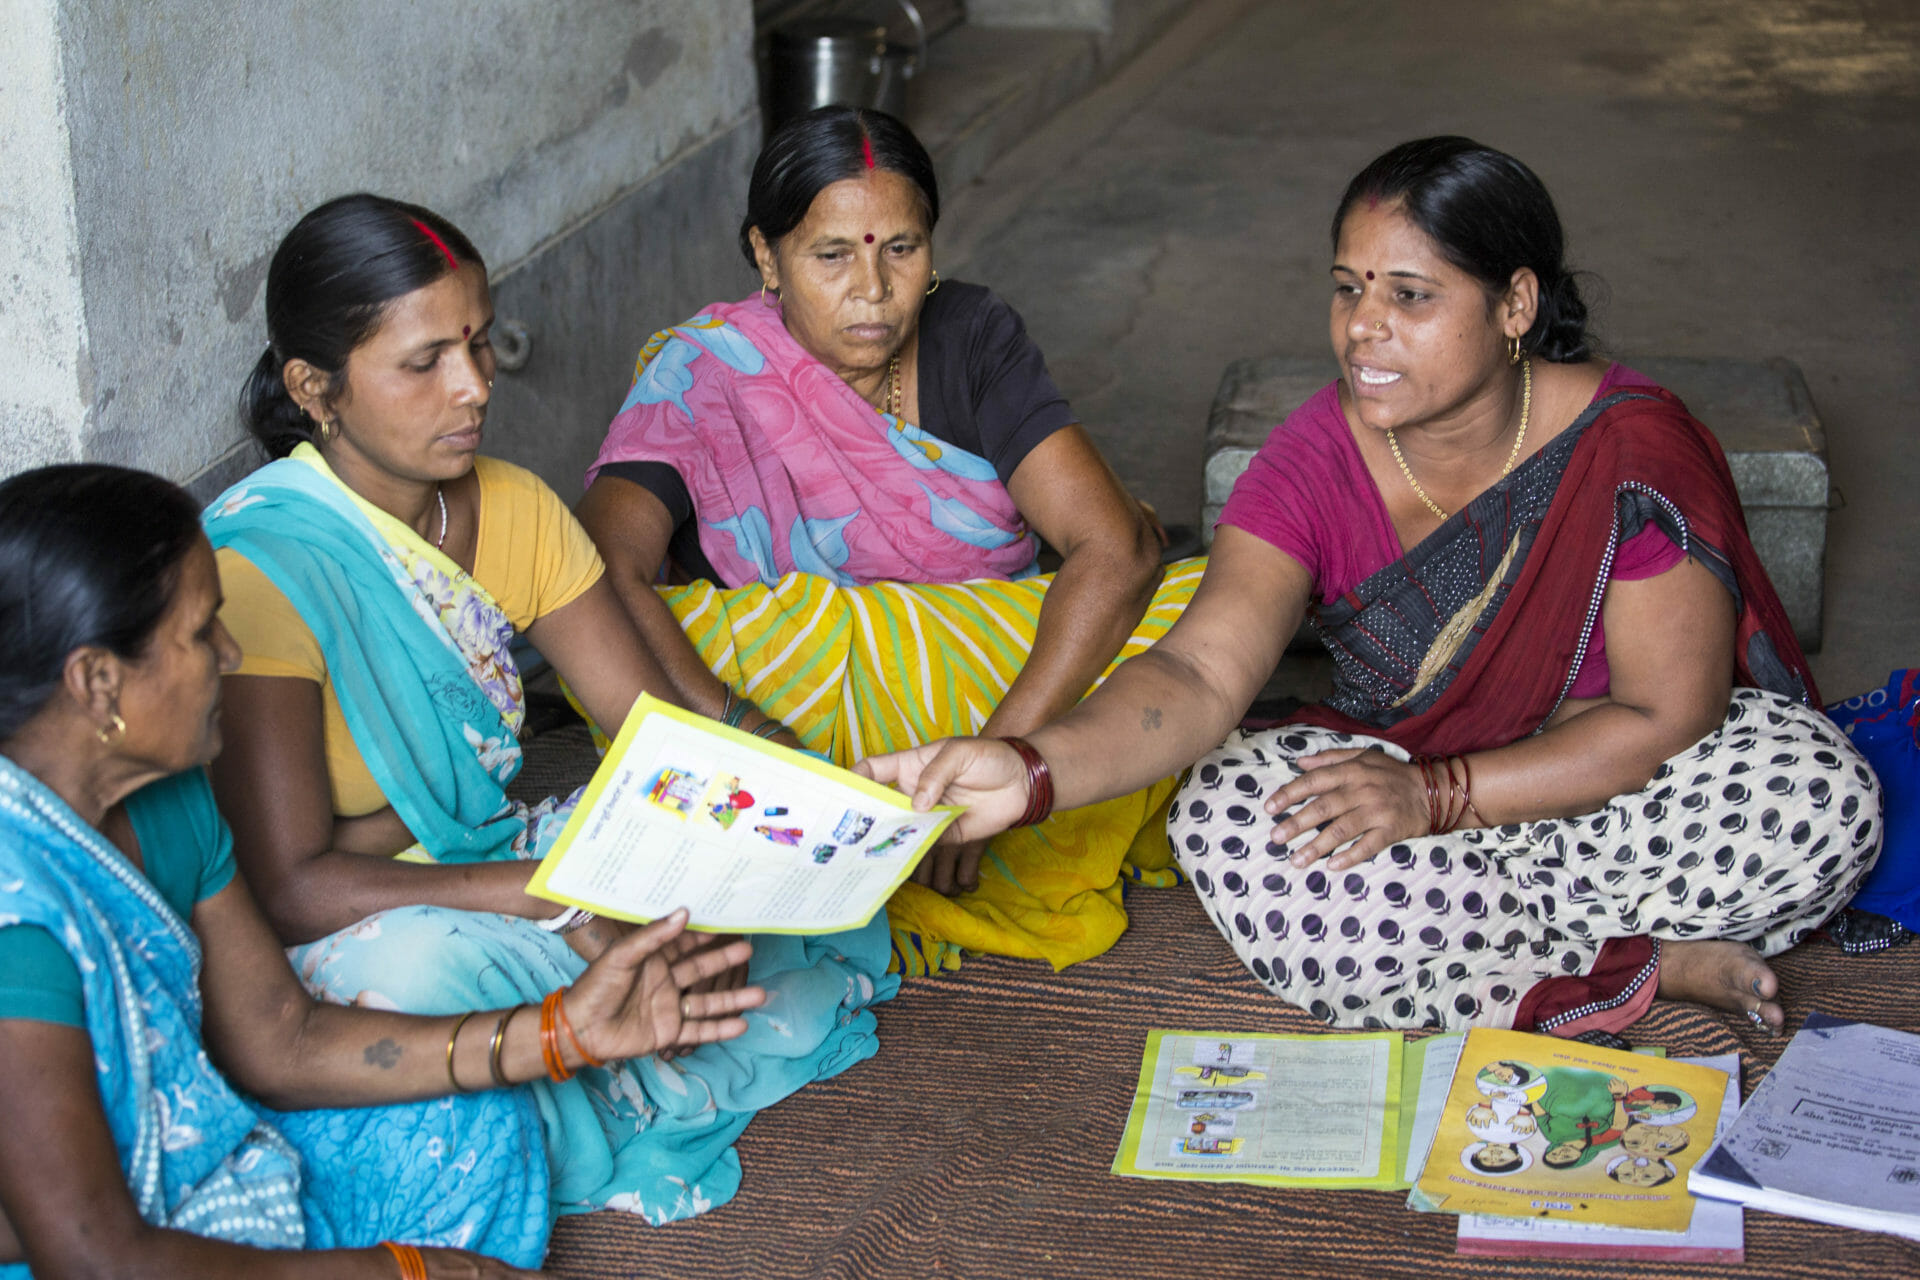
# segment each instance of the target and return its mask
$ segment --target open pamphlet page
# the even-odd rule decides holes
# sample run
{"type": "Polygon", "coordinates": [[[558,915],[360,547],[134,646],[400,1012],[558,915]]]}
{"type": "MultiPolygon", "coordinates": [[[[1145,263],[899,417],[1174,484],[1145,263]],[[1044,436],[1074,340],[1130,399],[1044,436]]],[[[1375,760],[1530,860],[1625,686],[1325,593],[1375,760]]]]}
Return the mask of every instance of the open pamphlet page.
{"type": "Polygon", "coordinates": [[[907,796],[838,767],[641,695],[565,827],[529,884],[529,892],[615,918],[645,923],[686,905],[694,928],[727,932],[817,934],[857,928],[869,921],[961,810],[913,811],[907,796]]]}
{"type": "Polygon", "coordinates": [[[1694,1214],[1685,1174],[1709,1146],[1728,1078],[1720,1071],[1528,1033],[1475,1028],[1467,1036],[1429,1152],[1408,1203],[1416,1209],[1588,1222],[1672,1232],[1685,1232],[1694,1214]]]}
{"type": "MultiPolygon", "coordinates": [[[[1475,1256],[1663,1260],[1673,1262],[1744,1262],[1744,1226],[1739,1205],[1696,1198],[1690,1225],[1683,1233],[1592,1224],[1562,1219],[1462,1214],[1459,1220],[1457,1254],[1475,1256]]],[[[1739,1054],[1731,1053],[1714,1057],[1679,1059],[1724,1073],[1727,1078],[1724,1096],[1719,1100],[1715,1140],[1725,1137],[1739,1113],[1739,1054]]],[[[1691,1176],[1699,1178],[1699,1165],[1691,1176]]]]}
{"type": "Polygon", "coordinates": [[[1730,1130],[1692,1171],[1690,1185],[1697,1195],[1724,1199],[1781,1214],[1920,1239],[1920,1036],[1868,1024],[1842,1021],[1814,1011],[1758,1087],[1730,1130]]]}
{"type": "Polygon", "coordinates": [[[1152,1030],[1148,1035],[1135,1099],[1112,1171],[1119,1175],[1330,1188],[1392,1188],[1399,1185],[1402,1038],[1398,1032],[1322,1036],[1152,1030]]]}

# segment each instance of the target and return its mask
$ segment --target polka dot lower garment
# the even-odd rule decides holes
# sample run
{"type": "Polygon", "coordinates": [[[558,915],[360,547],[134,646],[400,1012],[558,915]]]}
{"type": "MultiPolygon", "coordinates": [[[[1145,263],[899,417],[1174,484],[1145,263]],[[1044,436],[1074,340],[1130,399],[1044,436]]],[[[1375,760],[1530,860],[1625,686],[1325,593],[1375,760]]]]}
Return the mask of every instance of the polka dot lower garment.
{"type": "Polygon", "coordinates": [[[1784,952],[1846,903],[1880,849],[1880,784],[1854,748],[1823,714],[1777,694],[1740,688],[1723,726],[1661,766],[1647,787],[1585,815],[1469,830],[1394,844],[1367,863],[1341,872],[1294,868],[1266,838],[1273,822],[1261,809],[1265,797],[1297,775],[1296,758],[1345,747],[1376,747],[1404,760],[1406,752],[1381,740],[1299,725],[1235,735],[1198,762],[1169,808],[1169,831],[1176,855],[1217,926],[1249,969],[1277,995],[1337,1027],[1509,1027],[1526,990],[1544,979],[1588,972],[1605,940],[1646,934],[1669,940],[1728,938],[1751,942],[1766,956],[1784,952]]]}

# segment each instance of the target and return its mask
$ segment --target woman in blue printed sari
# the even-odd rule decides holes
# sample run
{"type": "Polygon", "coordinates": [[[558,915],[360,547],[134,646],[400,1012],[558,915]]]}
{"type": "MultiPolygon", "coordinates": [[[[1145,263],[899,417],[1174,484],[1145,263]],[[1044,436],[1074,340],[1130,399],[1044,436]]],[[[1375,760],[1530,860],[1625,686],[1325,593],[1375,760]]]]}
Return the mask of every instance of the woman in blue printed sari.
{"type": "MultiPolygon", "coordinates": [[[[429,210],[361,194],[334,200],[303,217],[275,254],[265,287],[270,344],[248,386],[244,408],[254,431],[279,459],[234,486],[205,513],[227,598],[223,613],[244,654],[224,693],[230,749],[214,767],[215,793],[235,832],[237,857],[309,990],[329,1001],[428,1013],[457,1013],[505,1000],[535,1000],[572,980],[621,930],[524,893],[536,860],[559,832],[575,796],[522,806],[503,790],[520,769],[525,699],[508,643],[524,630],[602,724],[619,724],[641,690],[671,691],[611,592],[592,544],[557,497],[528,471],[478,455],[494,368],[487,270],[466,236],[429,210]]],[[[733,1142],[755,1111],[875,1053],[873,1004],[893,994],[884,920],[861,930],[819,938],[756,939],[751,971],[729,970],[719,985],[763,984],[769,1003],[734,1044],[671,1059],[645,1056],[532,1087],[546,1130],[554,1199],[564,1212],[621,1208],[660,1224],[728,1201],[741,1179],[733,1142]]]]}
{"type": "Polygon", "coordinates": [[[511,1005],[463,1017],[422,1018],[321,1004],[303,994],[235,866],[203,767],[218,748],[221,677],[240,657],[217,614],[221,594],[213,555],[189,496],[156,476],[99,465],[30,471],[0,487],[0,641],[0,879],[0,1274],[256,1276],[519,1276],[542,1259],[552,1217],[540,1118],[530,1092],[505,1086],[605,1060],[740,1035],[759,989],[693,992],[748,951],[688,944],[680,915],[622,939],[538,1011],[511,1005]]]}

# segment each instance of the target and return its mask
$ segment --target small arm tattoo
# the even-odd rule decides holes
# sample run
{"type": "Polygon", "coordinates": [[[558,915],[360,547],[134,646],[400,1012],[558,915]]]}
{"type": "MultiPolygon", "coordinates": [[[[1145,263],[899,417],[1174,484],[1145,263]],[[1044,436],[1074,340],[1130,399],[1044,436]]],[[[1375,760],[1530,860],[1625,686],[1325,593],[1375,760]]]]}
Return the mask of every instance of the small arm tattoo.
{"type": "Polygon", "coordinates": [[[400,1060],[403,1050],[392,1038],[384,1038],[367,1047],[364,1051],[363,1057],[366,1063],[384,1070],[393,1068],[400,1060]]]}
{"type": "Polygon", "coordinates": [[[1162,712],[1157,706],[1143,709],[1141,720],[1143,730],[1152,731],[1161,728],[1163,719],[1162,712]]]}

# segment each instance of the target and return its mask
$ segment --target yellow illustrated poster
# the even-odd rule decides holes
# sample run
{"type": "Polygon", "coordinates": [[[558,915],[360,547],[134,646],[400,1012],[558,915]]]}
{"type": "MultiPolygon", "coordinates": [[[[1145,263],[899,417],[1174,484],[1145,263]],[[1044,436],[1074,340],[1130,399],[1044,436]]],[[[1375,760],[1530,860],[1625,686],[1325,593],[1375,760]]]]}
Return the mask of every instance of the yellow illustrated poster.
{"type": "Polygon", "coordinates": [[[1153,1030],[1149,1033],[1134,1103],[1112,1170],[1120,1175],[1331,1188],[1390,1188],[1399,1186],[1401,1036],[1398,1032],[1345,1035],[1291,1035],[1153,1030]]]}
{"type": "Polygon", "coordinates": [[[645,923],[686,905],[693,927],[717,931],[826,934],[867,924],[960,810],[912,811],[907,796],[851,772],[642,695],[558,838],[529,884],[530,893],[620,919],[645,923]]]}
{"type": "Polygon", "coordinates": [[[1468,1033],[1428,1157],[1409,1202],[1417,1209],[1543,1218],[1679,1232],[1687,1229],[1695,1206],[1687,1190],[1687,1171],[1709,1148],[1727,1077],[1709,1068],[1602,1049],[1566,1040],[1520,1032],[1477,1029],[1468,1033]]]}

